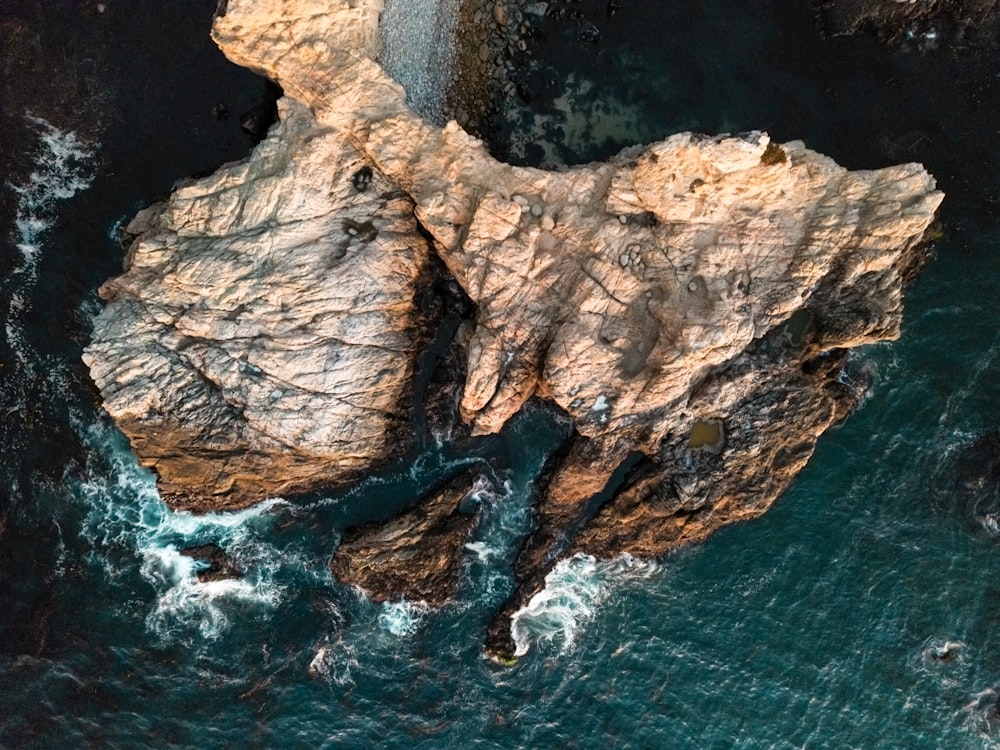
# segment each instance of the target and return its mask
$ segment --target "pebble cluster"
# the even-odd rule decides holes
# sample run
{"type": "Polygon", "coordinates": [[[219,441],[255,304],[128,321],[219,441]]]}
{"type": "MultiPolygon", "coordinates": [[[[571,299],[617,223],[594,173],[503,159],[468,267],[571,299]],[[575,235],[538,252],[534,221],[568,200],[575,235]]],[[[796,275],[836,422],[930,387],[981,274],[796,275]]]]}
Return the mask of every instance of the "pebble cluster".
{"type": "Polygon", "coordinates": [[[469,133],[488,141],[491,120],[505,98],[518,95],[516,80],[516,62],[531,54],[527,43],[530,33],[530,16],[545,15],[547,3],[520,4],[512,0],[463,0],[459,13],[456,71],[447,99],[448,111],[469,133]]]}

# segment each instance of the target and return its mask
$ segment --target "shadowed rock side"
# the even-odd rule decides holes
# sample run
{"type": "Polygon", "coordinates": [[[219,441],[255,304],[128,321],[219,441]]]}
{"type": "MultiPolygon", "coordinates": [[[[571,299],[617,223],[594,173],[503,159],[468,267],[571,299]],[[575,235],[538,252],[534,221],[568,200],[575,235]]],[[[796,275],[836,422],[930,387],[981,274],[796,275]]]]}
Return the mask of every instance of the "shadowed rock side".
{"type": "MultiPolygon", "coordinates": [[[[456,124],[436,129],[407,110],[402,90],[373,61],[378,52],[376,0],[233,2],[215,23],[214,36],[228,57],[274,79],[306,108],[286,100],[282,123],[248,162],[228,169],[241,175],[240,190],[225,189],[227,172],[181,190],[138,244],[130,272],[106,286],[108,304],[88,356],[111,412],[129,433],[140,457],[158,467],[164,487],[193,489],[199,471],[224,503],[230,477],[238,473],[240,498],[271,492],[287,476],[286,488],[314,485],[370,466],[383,454],[407,387],[414,339],[405,335],[422,260],[413,214],[433,240],[434,250],[477,308],[474,327],[462,326],[465,362],[459,414],[475,434],[494,433],[534,395],[556,403],[576,426],[574,442],[553,459],[539,488],[536,531],[526,540],[515,566],[515,593],[489,631],[490,652],[510,656],[508,617],[542,585],[545,572],[566,553],[655,556],[766,509],[810,456],[817,436],[850,410],[857,393],[837,382],[845,348],[898,336],[903,282],[920,258],[919,246],[943,196],[920,164],[852,173],[796,142],[778,146],[762,133],[713,138],[687,133],[623,152],[608,162],[554,172],[502,165],[456,124]],[[244,286],[262,278],[256,254],[306,245],[274,269],[265,295],[248,304],[261,330],[274,331],[285,313],[266,299],[316,295],[345,302],[312,314],[332,326],[361,326],[365,337],[336,336],[336,357],[321,339],[269,335],[249,346],[226,317],[247,294],[224,304],[234,277],[244,286]],[[258,211],[257,176],[276,142],[288,144],[281,163],[293,177],[323,165],[306,202],[319,225],[305,234],[274,207],[258,211]],[[335,377],[287,417],[291,429],[269,444],[274,428],[254,431],[274,409],[273,384],[254,390],[256,378],[303,370],[312,378],[335,377]],[[349,323],[363,294],[330,294],[347,286],[364,259],[364,279],[375,279],[382,311],[390,299],[398,314],[349,323]],[[313,429],[298,428],[346,391],[351,407],[313,429]],[[328,263],[314,254],[345,235],[344,227],[356,229],[343,261],[328,263]],[[361,197],[351,182],[364,162],[375,180],[361,197]],[[129,366],[151,352],[155,366],[129,366]],[[266,357],[286,351],[276,372],[266,357]],[[295,143],[285,132],[297,128],[304,133],[295,143]],[[274,214],[278,223],[254,234],[274,214]],[[244,359],[261,371],[239,369],[244,359]]],[[[391,551],[392,533],[371,531],[353,555],[352,571],[391,551]]],[[[392,564],[407,599],[427,599],[423,570],[392,564]]],[[[452,534],[425,534],[423,544],[453,544],[452,534]]]]}
{"type": "Polygon", "coordinates": [[[478,508],[465,508],[465,501],[475,494],[482,467],[474,467],[461,473],[430,493],[416,506],[384,522],[371,523],[345,532],[332,561],[332,570],[338,580],[361,587],[376,601],[399,600],[422,601],[433,606],[446,603],[458,587],[463,545],[478,522],[478,508]]]}
{"type": "MultiPolygon", "coordinates": [[[[607,559],[626,553],[639,558],[658,558],[686,544],[700,542],[722,525],[755,518],[767,510],[811,457],[818,436],[856,407],[866,385],[862,380],[841,379],[847,350],[819,351],[814,339],[803,345],[791,341],[786,330],[778,328],[748,350],[739,361],[709,377],[692,398],[690,408],[712,417],[699,424],[712,424],[719,430],[717,442],[699,445],[697,427],[665,438],[656,456],[643,458],[591,517],[584,503],[558,504],[551,485],[538,509],[538,531],[528,540],[515,566],[521,583],[491,625],[485,643],[490,653],[506,660],[513,656],[515,648],[509,625],[510,618],[543,588],[545,576],[557,562],[549,552],[560,526],[581,525],[581,532],[561,548],[559,558],[579,553],[607,559]]],[[[575,489],[574,480],[582,474],[578,495],[583,496],[593,491],[594,465],[577,445],[581,460],[566,462],[555,479],[563,496],[575,489]]]]}

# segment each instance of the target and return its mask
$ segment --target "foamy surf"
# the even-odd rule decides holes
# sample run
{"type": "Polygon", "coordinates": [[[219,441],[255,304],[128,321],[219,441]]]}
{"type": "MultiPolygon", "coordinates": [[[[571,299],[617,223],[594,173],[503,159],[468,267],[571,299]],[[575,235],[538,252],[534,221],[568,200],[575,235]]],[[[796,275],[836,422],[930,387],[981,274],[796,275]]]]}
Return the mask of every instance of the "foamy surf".
{"type": "Polygon", "coordinates": [[[480,524],[472,537],[464,544],[463,583],[459,605],[465,608],[486,606],[495,609],[510,595],[510,570],[518,541],[530,531],[532,521],[531,492],[530,484],[516,484],[510,476],[489,478],[485,477],[478,478],[470,496],[481,508],[480,524]]]}
{"type": "Polygon", "coordinates": [[[185,639],[194,632],[207,641],[219,637],[229,625],[233,609],[245,612],[247,606],[269,609],[283,601],[293,579],[301,582],[302,573],[311,574],[321,586],[328,582],[329,573],[323,561],[309,559],[303,550],[278,549],[263,538],[273,525],[275,510],[287,504],[276,498],[240,511],[199,515],[172,511],[161,501],[152,475],[137,464],[123,435],[105,424],[76,424],[78,430],[91,455],[84,479],[68,479],[74,493],[84,505],[83,535],[90,544],[89,561],[100,568],[111,585],[127,570],[136,569],[155,588],[156,598],[146,620],[147,629],[165,640],[185,639]],[[215,543],[242,569],[243,577],[205,582],[198,581],[197,572],[205,564],[181,552],[185,547],[215,543]]]}
{"type": "Polygon", "coordinates": [[[424,602],[410,602],[404,599],[396,602],[386,602],[382,604],[381,611],[378,617],[378,623],[379,627],[397,637],[406,637],[415,634],[430,609],[424,602]]]}
{"type": "Polygon", "coordinates": [[[995,688],[987,688],[971,696],[970,700],[961,708],[962,724],[969,734],[978,738],[983,748],[996,748],[1000,745],[997,741],[996,733],[1000,727],[1000,694],[995,688]]]}
{"type": "Polygon", "coordinates": [[[560,656],[572,649],[582,628],[596,613],[609,597],[629,583],[643,581],[660,570],[658,563],[637,560],[628,554],[609,561],[598,561],[593,556],[579,554],[567,559],[561,560],[546,577],[544,588],[532,597],[528,604],[512,616],[511,631],[515,644],[515,657],[524,656],[533,645],[558,646],[560,656]]]}

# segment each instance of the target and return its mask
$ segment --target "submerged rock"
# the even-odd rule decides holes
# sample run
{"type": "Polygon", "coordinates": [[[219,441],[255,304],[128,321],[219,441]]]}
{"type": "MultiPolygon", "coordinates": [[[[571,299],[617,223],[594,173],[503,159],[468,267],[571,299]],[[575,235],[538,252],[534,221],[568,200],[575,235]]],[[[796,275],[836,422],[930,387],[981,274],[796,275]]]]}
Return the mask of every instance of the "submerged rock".
{"type": "Polygon", "coordinates": [[[869,31],[881,39],[894,44],[909,42],[925,49],[934,47],[946,37],[948,41],[953,41],[990,20],[996,21],[1000,5],[996,0],[818,0],[815,5],[820,27],[825,33],[833,35],[850,34],[869,31]]]}
{"type": "Polygon", "coordinates": [[[957,445],[945,452],[937,466],[928,489],[932,502],[941,510],[956,520],[965,529],[974,535],[992,539],[1000,538],[1000,431],[993,430],[979,436],[969,443],[957,445]]]}
{"type": "MultiPolygon", "coordinates": [[[[488,648],[498,656],[511,655],[508,618],[543,584],[546,572],[565,554],[660,556],[719,527],[763,513],[807,461],[820,434],[852,409],[860,393],[839,379],[847,348],[898,336],[903,282],[921,261],[921,241],[943,196],[920,164],[852,173],[798,143],[773,144],[765,133],[712,137],[683,133],[645,148],[629,148],[608,162],[553,172],[501,164],[455,123],[437,129],[408,110],[403,92],[374,62],[378,52],[377,0],[230,2],[212,32],[228,57],[276,80],[286,93],[279,124],[249,159],[181,189],[150,217],[130,253],[130,269],[101,290],[108,303],[86,356],[111,412],[174,503],[215,507],[350,479],[380,463],[401,442],[418,335],[413,301],[427,257],[421,230],[477,310],[473,328],[461,327],[465,366],[459,413],[474,433],[496,433],[532,396],[554,401],[573,421],[576,436],[540,482],[535,529],[515,562],[515,592],[489,631],[488,648]]],[[[454,588],[450,565],[465,533],[452,523],[451,498],[346,540],[333,565],[341,578],[392,596],[440,601],[454,588]]]]}
{"type": "Polygon", "coordinates": [[[206,583],[230,579],[238,579],[243,577],[243,571],[220,546],[214,543],[187,547],[180,550],[180,554],[200,561],[205,567],[200,568],[196,574],[200,582],[206,583]]]}

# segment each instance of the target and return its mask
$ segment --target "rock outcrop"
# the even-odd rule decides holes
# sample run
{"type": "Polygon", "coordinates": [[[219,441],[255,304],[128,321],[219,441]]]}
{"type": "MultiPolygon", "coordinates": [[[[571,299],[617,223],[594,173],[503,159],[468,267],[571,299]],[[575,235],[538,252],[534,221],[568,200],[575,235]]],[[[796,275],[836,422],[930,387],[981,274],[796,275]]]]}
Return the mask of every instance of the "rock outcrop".
{"type": "Polygon", "coordinates": [[[333,573],[341,581],[362,587],[375,601],[397,600],[404,597],[412,601],[423,601],[432,606],[442,605],[452,597],[459,583],[463,545],[478,522],[478,506],[463,508],[464,504],[476,494],[481,469],[475,466],[462,472],[431,492],[425,501],[385,522],[378,522],[346,530],[332,562],[333,573]]]}
{"type": "Polygon", "coordinates": [[[898,44],[907,41],[915,41],[922,46],[935,46],[945,34],[952,40],[961,38],[991,19],[995,21],[1000,5],[996,0],[818,0],[815,5],[820,27],[825,33],[833,35],[852,34],[868,30],[887,42],[898,44]]]}
{"type": "Polygon", "coordinates": [[[179,551],[181,555],[192,558],[200,564],[195,574],[200,583],[209,583],[232,579],[238,579],[243,577],[243,573],[240,567],[221,547],[214,543],[185,547],[179,551]]]}
{"type": "Polygon", "coordinates": [[[265,498],[355,479],[407,446],[410,393],[422,325],[416,298],[428,261],[428,244],[418,231],[411,201],[334,131],[319,126],[303,105],[283,98],[280,122],[247,161],[225,166],[211,177],[179,186],[167,202],[142,211],[126,230],[137,235],[126,257],[126,273],[104,284],[99,293],[108,303],[98,318],[85,358],[109,412],[129,438],[141,460],[158,474],[161,493],[173,506],[193,509],[239,507],[265,498]]]}
{"type": "MultiPolygon", "coordinates": [[[[248,161],[181,189],[145,220],[126,275],[110,282],[87,359],[111,411],[143,459],[156,467],[167,496],[218,505],[347,479],[383,460],[405,410],[418,329],[414,298],[427,251],[415,222],[477,309],[459,409],[474,433],[494,433],[533,396],[551,400],[570,416],[577,434],[539,486],[536,532],[526,540],[515,566],[515,593],[489,631],[488,648],[501,656],[512,653],[507,616],[528,601],[556,560],[574,552],[658,556],[728,523],[763,513],[810,456],[818,435],[850,410],[859,393],[839,380],[845,349],[899,335],[902,282],[921,260],[920,244],[943,196],[919,164],[851,173],[799,143],[773,144],[763,132],[720,138],[685,133],[597,164],[553,172],[501,164],[454,122],[439,130],[409,112],[401,89],[376,65],[378,0],[231,2],[215,22],[214,36],[228,57],[276,80],[286,93],[281,123],[248,161]],[[606,487],[613,473],[628,467],[619,487],[606,487]]],[[[364,559],[410,558],[412,551],[376,550],[396,537],[370,529],[333,566],[345,579],[365,568],[364,585],[379,590],[364,559]]],[[[416,545],[449,545],[462,533],[437,533],[435,520],[416,545]]],[[[393,563],[385,569],[396,591],[407,566],[393,563]]],[[[451,518],[456,499],[447,494],[441,518],[451,518]]],[[[411,594],[426,595],[413,570],[411,594]]]]}

